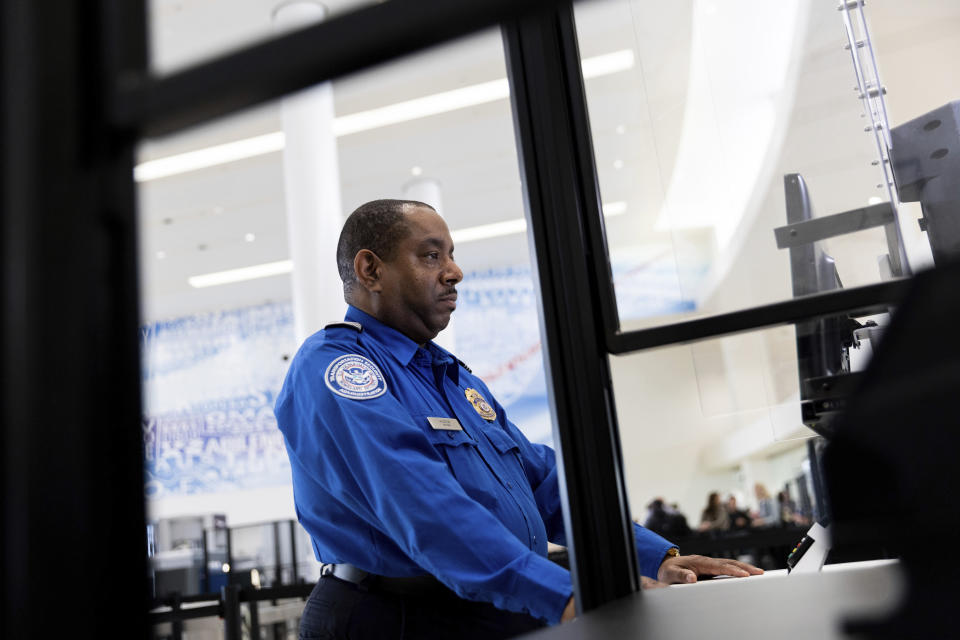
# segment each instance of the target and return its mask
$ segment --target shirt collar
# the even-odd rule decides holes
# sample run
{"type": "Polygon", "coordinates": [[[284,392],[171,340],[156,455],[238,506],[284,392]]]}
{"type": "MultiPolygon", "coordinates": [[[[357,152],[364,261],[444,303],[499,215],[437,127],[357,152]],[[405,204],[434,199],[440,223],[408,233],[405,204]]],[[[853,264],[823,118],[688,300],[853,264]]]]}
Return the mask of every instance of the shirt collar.
{"type": "MultiPolygon", "coordinates": [[[[369,314],[349,304],[344,320],[360,323],[364,331],[380,344],[403,366],[408,366],[419,348],[418,344],[397,330],[383,323],[369,314]]],[[[446,372],[455,384],[459,384],[459,362],[452,354],[431,341],[424,345],[424,349],[429,353],[435,366],[446,364],[446,372]]]]}
{"type": "Polygon", "coordinates": [[[397,330],[381,322],[369,314],[349,304],[344,320],[360,323],[363,328],[363,332],[371,336],[375,341],[379,343],[403,366],[407,366],[419,347],[415,342],[397,330]]]}

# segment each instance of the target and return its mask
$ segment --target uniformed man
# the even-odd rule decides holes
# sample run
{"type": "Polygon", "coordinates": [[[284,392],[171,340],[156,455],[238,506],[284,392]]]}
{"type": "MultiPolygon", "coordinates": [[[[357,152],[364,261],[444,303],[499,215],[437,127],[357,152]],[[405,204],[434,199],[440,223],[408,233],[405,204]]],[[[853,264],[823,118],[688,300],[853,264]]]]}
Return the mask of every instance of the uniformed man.
{"type": "MultiPolygon", "coordinates": [[[[291,463],[296,511],[325,569],[301,616],[301,638],[502,638],[574,617],[571,579],[567,570],[547,559],[547,542],[565,543],[554,451],[528,441],[508,417],[486,385],[461,362],[431,341],[446,327],[457,302],[456,286],[464,276],[453,258],[453,243],[444,220],[428,205],[413,201],[379,200],[361,206],[345,221],[336,255],[348,309],[345,320],[308,337],[293,360],[275,407],[291,463]]],[[[636,544],[642,575],[668,582],[694,582],[697,574],[749,575],[760,571],[743,563],[680,555],[670,542],[637,525],[636,544]]]]}

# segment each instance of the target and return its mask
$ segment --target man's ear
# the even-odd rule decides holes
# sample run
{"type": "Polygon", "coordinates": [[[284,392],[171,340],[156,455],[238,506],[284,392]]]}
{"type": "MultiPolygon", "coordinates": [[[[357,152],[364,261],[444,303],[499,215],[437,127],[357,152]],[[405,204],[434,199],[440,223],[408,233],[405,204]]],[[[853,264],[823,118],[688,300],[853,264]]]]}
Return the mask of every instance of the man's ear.
{"type": "Polygon", "coordinates": [[[356,278],[359,284],[371,292],[380,292],[382,289],[381,277],[382,269],[382,261],[376,254],[367,249],[362,249],[355,254],[354,263],[354,269],[356,278]]]}

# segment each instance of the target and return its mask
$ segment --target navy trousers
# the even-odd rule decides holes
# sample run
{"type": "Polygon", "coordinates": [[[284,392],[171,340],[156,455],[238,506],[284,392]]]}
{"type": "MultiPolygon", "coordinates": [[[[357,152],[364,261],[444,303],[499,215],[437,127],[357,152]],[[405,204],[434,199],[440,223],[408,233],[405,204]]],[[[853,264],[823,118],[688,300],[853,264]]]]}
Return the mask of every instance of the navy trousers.
{"type": "Polygon", "coordinates": [[[463,600],[447,588],[428,594],[407,595],[383,591],[374,586],[368,587],[344,581],[332,576],[324,576],[318,582],[307,601],[301,617],[299,635],[300,640],[434,640],[454,638],[458,640],[489,640],[508,638],[544,627],[544,623],[530,616],[498,609],[490,604],[463,600]]]}

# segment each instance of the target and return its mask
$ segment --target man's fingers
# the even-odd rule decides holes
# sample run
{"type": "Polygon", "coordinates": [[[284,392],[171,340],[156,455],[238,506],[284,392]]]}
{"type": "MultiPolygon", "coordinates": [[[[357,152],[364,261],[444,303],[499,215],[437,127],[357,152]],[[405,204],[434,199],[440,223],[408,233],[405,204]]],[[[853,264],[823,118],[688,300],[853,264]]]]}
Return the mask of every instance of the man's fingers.
{"type": "Polygon", "coordinates": [[[720,565],[717,570],[717,575],[728,575],[736,577],[746,577],[751,574],[745,569],[732,562],[725,562],[720,565]]]}
{"type": "Polygon", "coordinates": [[[714,575],[727,575],[737,577],[746,577],[763,573],[763,571],[749,564],[735,560],[729,559],[714,559],[700,556],[696,558],[696,569],[698,573],[714,575]]]}
{"type": "Polygon", "coordinates": [[[641,576],[641,587],[643,590],[652,589],[664,588],[668,586],[668,585],[652,578],[649,578],[645,576],[641,576]]]}
{"type": "Polygon", "coordinates": [[[665,582],[674,584],[677,583],[693,583],[697,581],[697,574],[692,570],[678,566],[671,566],[664,577],[665,582]]]}
{"type": "Polygon", "coordinates": [[[764,573],[763,569],[747,563],[734,560],[729,561],[734,564],[740,568],[746,571],[751,575],[759,575],[764,573]]]}
{"type": "Polygon", "coordinates": [[[723,574],[738,577],[747,577],[751,575],[758,575],[763,573],[762,570],[747,563],[734,560],[722,560],[717,570],[718,574],[723,574]]]}

